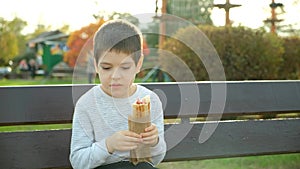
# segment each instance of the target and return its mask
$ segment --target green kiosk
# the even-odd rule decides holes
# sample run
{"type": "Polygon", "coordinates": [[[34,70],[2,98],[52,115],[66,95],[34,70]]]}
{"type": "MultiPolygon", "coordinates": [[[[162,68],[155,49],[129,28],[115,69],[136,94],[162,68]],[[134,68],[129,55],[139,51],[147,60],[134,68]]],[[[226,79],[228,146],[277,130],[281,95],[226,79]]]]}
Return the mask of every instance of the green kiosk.
{"type": "Polygon", "coordinates": [[[48,74],[52,72],[54,66],[60,62],[63,61],[63,53],[67,50],[66,43],[68,37],[69,36],[57,30],[55,31],[45,32],[32,39],[28,41],[28,44],[30,48],[34,48],[36,53],[42,57],[43,69],[45,73],[45,75],[50,75],[48,74]]]}

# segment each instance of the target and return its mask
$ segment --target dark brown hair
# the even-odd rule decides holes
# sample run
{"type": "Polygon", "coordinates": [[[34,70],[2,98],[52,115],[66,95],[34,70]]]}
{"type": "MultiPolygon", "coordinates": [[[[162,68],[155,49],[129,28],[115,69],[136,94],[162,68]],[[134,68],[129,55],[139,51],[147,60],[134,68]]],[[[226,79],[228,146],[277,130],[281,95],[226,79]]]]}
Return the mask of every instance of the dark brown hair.
{"type": "Polygon", "coordinates": [[[99,61],[99,58],[103,56],[107,52],[113,51],[116,52],[120,52],[125,53],[131,55],[136,65],[142,55],[142,44],[143,42],[142,35],[139,29],[134,25],[124,20],[115,20],[111,21],[108,21],[101,26],[95,34],[94,39],[94,55],[97,65],[99,61]]]}

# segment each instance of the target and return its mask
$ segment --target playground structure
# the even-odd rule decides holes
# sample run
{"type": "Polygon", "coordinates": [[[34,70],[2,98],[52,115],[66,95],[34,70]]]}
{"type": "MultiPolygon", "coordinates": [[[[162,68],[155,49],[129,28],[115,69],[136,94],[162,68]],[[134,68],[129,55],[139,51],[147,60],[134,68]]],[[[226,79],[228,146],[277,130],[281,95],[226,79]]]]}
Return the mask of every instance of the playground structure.
{"type": "Polygon", "coordinates": [[[267,23],[271,23],[271,31],[273,34],[277,34],[276,33],[277,26],[276,28],[276,23],[282,22],[283,20],[284,19],[279,19],[277,18],[278,12],[277,14],[276,10],[278,7],[281,8],[282,12],[284,12],[283,7],[285,6],[281,3],[276,3],[275,0],[272,0],[272,3],[269,5],[271,9],[271,18],[266,19],[264,22],[267,23]]]}
{"type": "MultiPolygon", "coordinates": [[[[225,3],[215,3],[211,0],[192,0],[188,1],[184,0],[159,0],[162,2],[158,4],[158,0],[156,0],[156,6],[155,10],[156,14],[154,18],[159,19],[159,32],[160,32],[158,45],[161,50],[163,45],[166,39],[166,36],[164,36],[166,32],[170,32],[171,26],[168,25],[166,21],[169,18],[163,14],[168,14],[175,15],[186,20],[187,20],[196,25],[201,24],[210,24],[210,17],[212,8],[217,7],[225,10],[225,27],[231,27],[233,21],[230,20],[230,13],[232,8],[237,8],[243,5],[237,4],[231,4],[230,0],[226,0],[225,3]]],[[[280,27],[275,24],[284,20],[276,18],[280,13],[275,9],[280,8],[284,14],[284,8],[283,10],[284,5],[281,3],[277,3],[273,0],[272,1],[269,6],[271,9],[271,17],[263,22],[267,23],[265,24],[270,24],[270,32],[274,34],[278,31],[278,27],[280,27]]],[[[143,81],[147,80],[147,77],[153,76],[152,80],[159,79],[158,75],[159,65],[156,66],[158,67],[154,67],[147,75],[143,81]]],[[[167,81],[163,79],[157,81],[167,81]]]]}
{"type": "MultiPolygon", "coordinates": [[[[230,0],[226,0],[226,3],[222,4],[214,4],[212,0],[194,0],[190,1],[182,0],[162,0],[161,13],[163,14],[165,13],[175,15],[183,18],[189,20],[195,24],[209,23],[210,14],[211,8],[217,7],[225,10],[226,14],[225,20],[226,26],[231,26],[231,22],[229,17],[230,9],[232,8],[242,6],[237,4],[231,4],[230,0]]],[[[62,54],[65,49],[65,43],[68,37],[69,36],[57,30],[55,31],[45,32],[27,42],[34,47],[35,51],[42,54],[42,58],[44,66],[43,68],[46,75],[52,73],[53,67],[63,60],[62,54]]],[[[272,13],[272,18],[264,21],[267,23],[271,23],[271,32],[276,33],[276,27],[275,23],[283,21],[281,19],[277,19],[275,9],[279,7],[283,8],[283,4],[279,3],[275,3],[275,0],[272,0],[272,3],[270,5],[272,13]]],[[[150,78],[150,76],[157,76],[152,78],[155,82],[155,78],[159,79],[158,76],[160,74],[159,65],[158,65],[145,76],[144,80],[147,80],[146,77],[150,78]]],[[[168,29],[163,20],[163,18],[160,18],[160,31],[162,35],[168,29]]],[[[159,48],[161,48],[161,44],[164,42],[165,38],[164,36],[159,36],[159,48]]],[[[163,77],[167,77],[162,79],[164,81],[169,81],[170,79],[167,74],[163,73],[163,77]]],[[[156,13],[158,10],[158,6],[156,6],[156,13]]],[[[157,5],[158,0],[156,0],[157,5]]]]}
{"type": "Polygon", "coordinates": [[[219,7],[217,8],[224,9],[225,11],[225,16],[226,14],[225,19],[225,26],[231,26],[232,22],[230,20],[230,9],[235,7],[239,7],[242,5],[236,4],[232,4],[231,5],[230,0],[226,0],[226,3],[224,4],[214,4],[214,7],[219,7]]]}
{"type": "Polygon", "coordinates": [[[150,81],[149,80],[150,78],[152,82],[158,81],[159,82],[170,82],[171,80],[170,76],[166,73],[160,70],[160,66],[156,65],[155,67],[151,69],[141,81],[144,82],[150,81]]]}
{"type": "Polygon", "coordinates": [[[60,62],[63,61],[63,53],[66,49],[66,44],[65,46],[68,37],[69,36],[63,33],[58,30],[55,31],[45,32],[28,41],[28,46],[34,50],[37,54],[42,56],[43,66],[43,70],[45,71],[45,75],[49,75],[52,71],[54,66],[60,62]]]}

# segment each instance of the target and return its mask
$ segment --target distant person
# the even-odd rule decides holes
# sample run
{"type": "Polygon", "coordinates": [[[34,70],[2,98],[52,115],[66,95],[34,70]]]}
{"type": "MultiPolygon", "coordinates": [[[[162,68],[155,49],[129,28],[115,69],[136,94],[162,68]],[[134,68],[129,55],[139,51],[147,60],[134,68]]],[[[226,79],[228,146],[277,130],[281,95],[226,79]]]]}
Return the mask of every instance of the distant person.
{"type": "Polygon", "coordinates": [[[23,59],[19,62],[19,66],[18,67],[21,72],[25,72],[29,70],[29,69],[26,59],[23,59]]]}
{"type": "Polygon", "coordinates": [[[36,57],[36,63],[37,69],[42,69],[43,62],[42,57],[40,54],[37,54],[36,57]]]}
{"type": "Polygon", "coordinates": [[[96,72],[94,63],[94,59],[92,51],[89,51],[88,54],[88,58],[86,71],[88,75],[88,83],[92,84],[93,83],[94,83],[96,75],[96,72]]]}
{"type": "Polygon", "coordinates": [[[30,59],[29,62],[29,68],[30,74],[32,79],[35,79],[36,73],[36,69],[37,67],[35,59],[30,59]]]}

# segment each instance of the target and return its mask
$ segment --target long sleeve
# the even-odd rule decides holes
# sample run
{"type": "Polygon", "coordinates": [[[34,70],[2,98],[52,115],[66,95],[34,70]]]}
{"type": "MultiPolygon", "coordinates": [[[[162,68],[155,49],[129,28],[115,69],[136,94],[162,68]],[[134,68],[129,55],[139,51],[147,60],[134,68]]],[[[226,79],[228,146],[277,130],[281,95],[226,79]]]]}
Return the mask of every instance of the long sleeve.
{"type": "Polygon", "coordinates": [[[151,148],[152,156],[152,161],[154,165],[158,165],[164,158],[166,151],[166,145],[163,134],[161,135],[159,135],[159,141],[157,145],[151,148]]]}
{"type": "MultiPolygon", "coordinates": [[[[75,110],[73,121],[72,134],[71,145],[70,160],[71,164],[74,169],[81,169],[94,168],[103,164],[105,161],[110,155],[107,150],[105,142],[105,139],[102,140],[98,142],[94,142],[94,140],[88,136],[88,134],[83,127],[81,123],[85,122],[85,120],[80,121],[80,119],[78,113],[80,112],[75,112],[79,110],[77,109],[75,110]]],[[[82,124],[85,125],[90,125],[88,124],[82,124]]]]}

